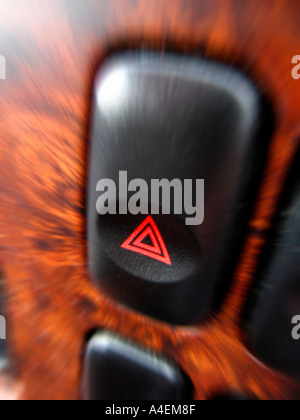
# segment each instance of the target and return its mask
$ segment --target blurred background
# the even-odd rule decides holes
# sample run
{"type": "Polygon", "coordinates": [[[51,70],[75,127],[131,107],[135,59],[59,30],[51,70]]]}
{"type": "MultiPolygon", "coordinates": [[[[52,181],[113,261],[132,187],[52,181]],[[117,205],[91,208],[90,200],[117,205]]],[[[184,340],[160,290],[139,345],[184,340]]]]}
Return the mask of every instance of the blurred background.
{"type": "MultiPolygon", "coordinates": [[[[165,398],[203,400],[226,399],[298,400],[300,396],[299,320],[300,312],[299,255],[300,212],[299,205],[300,65],[300,2],[296,0],[82,0],[9,0],[0,0],[0,302],[0,395],[0,399],[35,400],[118,399],[128,376],[133,375],[131,386],[142,388],[140,395],[134,387],[128,398],[159,399],[159,385],[167,379],[161,372],[172,372],[172,387],[167,380],[167,390],[177,390],[165,398]],[[154,53],[163,67],[169,54],[173,56],[176,70],[176,57],[211,62],[231,72],[236,72],[254,87],[261,108],[256,117],[256,125],[264,128],[257,137],[256,147],[244,164],[254,162],[247,177],[256,181],[256,189],[243,189],[244,199],[250,201],[243,225],[230,225],[229,233],[232,238],[239,234],[238,246],[228,249],[222,260],[212,259],[213,265],[232,263],[230,274],[220,275],[214,289],[214,304],[203,319],[178,325],[152,316],[117,299],[93,280],[88,255],[88,211],[95,84],[95,76],[107,62],[118,54],[133,51],[137,54],[154,53]],[[137,358],[141,372],[136,378],[132,354],[137,358]],[[99,351],[99,342],[108,348],[107,353],[99,351]],[[159,369],[152,367],[158,359],[159,369]],[[118,380],[111,380],[117,371],[118,380]]],[[[196,113],[187,95],[186,105],[192,115],[196,113]]],[[[219,145],[225,144],[220,141],[215,148],[216,155],[222,162],[219,145]]],[[[240,91],[230,92],[238,104],[240,91]]],[[[239,214],[240,208],[237,202],[233,211],[239,214]]],[[[223,189],[220,184],[217,193],[221,198],[223,189]]],[[[174,103],[174,116],[178,105],[174,103]]]]}

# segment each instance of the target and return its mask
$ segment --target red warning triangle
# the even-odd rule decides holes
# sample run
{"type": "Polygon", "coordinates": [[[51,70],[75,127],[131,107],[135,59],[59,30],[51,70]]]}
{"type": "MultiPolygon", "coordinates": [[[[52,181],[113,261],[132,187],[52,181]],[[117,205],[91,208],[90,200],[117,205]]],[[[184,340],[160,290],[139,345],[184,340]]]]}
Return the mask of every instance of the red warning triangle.
{"type": "Polygon", "coordinates": [[[172,265],[170,257],[167,249],[161,234],[159,230],[152,217],[148,216],[145,220],[129,237],[121,246],[123,248],[127,250],[132,251],[159,261],[164,263],[168,265],[172,265]],[[151,245],[144,242],[148,237],[151,241],[151,245]]]}

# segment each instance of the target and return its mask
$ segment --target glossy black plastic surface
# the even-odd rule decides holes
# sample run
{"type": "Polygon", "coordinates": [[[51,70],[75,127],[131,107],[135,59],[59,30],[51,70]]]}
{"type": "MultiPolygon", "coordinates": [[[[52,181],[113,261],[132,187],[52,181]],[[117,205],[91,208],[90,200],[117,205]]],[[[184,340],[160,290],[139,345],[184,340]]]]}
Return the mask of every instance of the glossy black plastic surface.
{"type": "Polygon", "coordinates": [[[143,350],[125,341],[107,333],[98,333],[93,336],[88,345],[85,356],[83,387],[83,396],[85,400],[178,400],[191,398],[191,388],[189,382],[175,365],[152,353],[143,350]]]}
{"type": "MultiPolygon", "coordinates": [[[[268,137],[263,129],[264,123],[264,110],[258,93],[250,81],[236,70],[221,64],[198,58],[189,58],[168,54],[160,55],[153,53],[129,53],[112,58],[103,65],[96,79],[91,138],[90,160],[88,230],[89,264],[93,280],[112,298],[134,309],[172,324],[183,324],[197,322],[206,317],[212,309],[213,300],[221,290],[218,286],[232,276],[233,261],[237,259],[245,227],[245,210],[254,199],[254,193],[261,171],[260,160],[264,152],[268,137]],[[183,180],[204,180],[205,187],[204,204],[204,222],[198,225],[186,225],[186,219],[191,216],[185,210],[181,216],[175,214],[174,197],[171,193],[171,215],[153,215],[171,259],[170,265],[123,248],[122,244],[128,237],[145,219],[147,215],[99,215],[95,207],[100,194],[95,190],[100,179],[111,179],[119,186],[119,171],[127,171],[128,181],[138,178],[145,180],[150,185],[152,179],[183,180]]],[[[125,199],[117,192],[116,201],[117,207],[125,199]]],[[[154,200],[150,195],[144,199],[152,205],[154,200]]],[[[154,204],[162,210],[162,198],[154,204]]],[[[128,201],[133,193],[128,193],[128,201]]]]}

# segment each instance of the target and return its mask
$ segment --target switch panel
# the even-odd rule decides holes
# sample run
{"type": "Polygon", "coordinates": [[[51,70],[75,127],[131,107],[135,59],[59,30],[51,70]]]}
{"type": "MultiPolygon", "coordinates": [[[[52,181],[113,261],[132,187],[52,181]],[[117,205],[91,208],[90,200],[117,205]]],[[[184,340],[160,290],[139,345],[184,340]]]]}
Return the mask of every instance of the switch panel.
{"type": "Polygon", "coordinates": [[[83,388],[83,396],[85,400],[172,400],[191,399],[191,386],[190,382],[175,365],[154,354],[141,349],[123,340],[108,333],[103,333],[99,332],[93,336],[88,345],[85,357],[83,388]]]}
{"type": "Polygon", "coordinates": [[[102,67],[96,79],[91,135],[88,228],[89,265],[93,281],[110,297],[131,308],[169,323],[180,324],[198,322],[208,315],[219,292],[222,288],[221,282],[230,279],[234,262],[239,252],[249,209],[254,197],[260,174],[268,136],[264,123],[269,122],[262,100],[252,83],[235,69],[203,59],[181,57],[172,54],[163,56],[153,53],[128,53],[110,59],[102,67]]]}

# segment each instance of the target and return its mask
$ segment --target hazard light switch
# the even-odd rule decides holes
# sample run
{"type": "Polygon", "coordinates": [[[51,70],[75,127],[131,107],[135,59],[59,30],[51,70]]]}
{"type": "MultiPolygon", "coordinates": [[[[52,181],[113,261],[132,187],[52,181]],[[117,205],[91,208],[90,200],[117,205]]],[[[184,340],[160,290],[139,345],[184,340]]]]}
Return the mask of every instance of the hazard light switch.
{"type": "Polygon", "coordinates": [[[172,263],[167,249],[161,234],[159,230],[152,217],[148,216],[139,226],[129,237],[122,245],[122,248],[126,249],[159,261],[168,265],[172,265],[172,263]]]}
{"type": "Polygon", "coordinates": [[[270,124],[269,113],[252,83],[237,70],[218,63],[198,58],[190,58],[173,55],[149,53],[127,53],[113,57],[103,64],[96,78],[91,134],[88,210],[88,235],[89,265],[92,279],[105,294],[126,306],[169,323],[184,324],[199,322],[215,309],[231,278],[241,247],[247,221],[256,192],[262,170],[270,124]]]}

